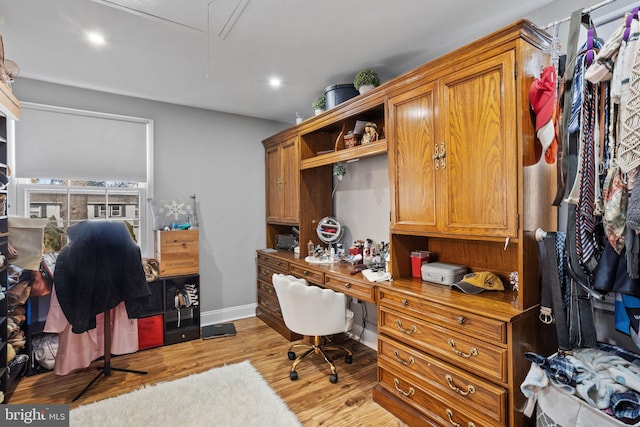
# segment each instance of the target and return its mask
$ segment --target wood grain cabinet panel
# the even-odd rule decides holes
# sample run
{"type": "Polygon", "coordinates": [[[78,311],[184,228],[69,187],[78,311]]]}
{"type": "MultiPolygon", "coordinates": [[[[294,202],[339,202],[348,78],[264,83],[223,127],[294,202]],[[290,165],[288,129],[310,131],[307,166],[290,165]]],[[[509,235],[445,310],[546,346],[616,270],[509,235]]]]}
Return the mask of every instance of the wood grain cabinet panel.
{"type": "Polygon", "coordinates": [[[391,207],[392,229],[398,231],[425,230],[437,232],[439,213],[437,172],[434,157],[437,146],[435,106],[435,85],[432,81],[413,90],[391,98],[388,103],[390,128],[392,132],[388,151],[390,172],[392,177],[390,188],[392,202],[391,207]]]}
{"type": "Polygon", "coordinates": [[[297,224],[299,217],[299,165],[298,142],[297,137],[288,137],[284,141],[272,142],[265,144],[266,193],[266,222],[281,224],[297,224]]]}

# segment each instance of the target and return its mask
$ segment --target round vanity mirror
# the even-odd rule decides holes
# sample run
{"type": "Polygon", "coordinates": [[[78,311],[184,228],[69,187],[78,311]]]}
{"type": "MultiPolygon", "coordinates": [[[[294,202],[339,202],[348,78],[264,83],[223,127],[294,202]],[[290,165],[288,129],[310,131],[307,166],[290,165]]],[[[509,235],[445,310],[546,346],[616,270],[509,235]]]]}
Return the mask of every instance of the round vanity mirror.
{"type": "Polygon", "coordinates": [[[334,244],[340,241],[344,234],[344,230],[340,222],[334,217],[325,217],[320,220],[316,229],[318,237],[323,243],[330,245],[334,244]]]}

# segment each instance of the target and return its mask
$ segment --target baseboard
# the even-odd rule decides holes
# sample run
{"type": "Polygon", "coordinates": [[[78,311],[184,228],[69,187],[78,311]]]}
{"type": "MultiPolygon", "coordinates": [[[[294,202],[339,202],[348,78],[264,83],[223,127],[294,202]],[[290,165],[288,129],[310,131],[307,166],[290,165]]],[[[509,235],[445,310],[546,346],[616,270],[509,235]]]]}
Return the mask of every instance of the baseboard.
{"type": "Polygon", "coordinates": [[[213,310],[205,312],[201,312],[200,321],[201,319],[201,326],[233,321],[244,318],[255,317],[257,304],[256,303],[233,307],[217,310],[213,310]]]}
{"type": "MultiPolygon", "coordinates": [[[[255,317],[256,313],[257,304],[248,304],[241,306],[233,307],[217,310],[213,310],[205,312],[201,312],[201,326],[203,326],[232,321],[245,318],[255,317]]],[[[377,350],[377,330],[365,329],[363,334],[361,325],[354,325],[353,331],[353,338],[356,339],[360,337],[359,342],[368,347],[374,350],[377,350]]]]}

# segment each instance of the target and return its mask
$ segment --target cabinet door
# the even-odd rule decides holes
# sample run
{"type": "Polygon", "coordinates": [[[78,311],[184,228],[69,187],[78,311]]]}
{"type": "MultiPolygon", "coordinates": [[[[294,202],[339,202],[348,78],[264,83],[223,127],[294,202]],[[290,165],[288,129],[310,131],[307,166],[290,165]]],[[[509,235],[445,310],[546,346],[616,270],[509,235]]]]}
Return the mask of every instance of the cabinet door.
{"type": "Polygon", "coordinates": [[[438,206],[437,183],[437,172],[435,168],[434,153],[436,138],[435,113],[435,84],[431,83],[389,99],[389,118],[391,133],[388,137],[389,143],[388,151],[389,155],[391,191],[391,227],[393,231],[437,231],[438,206]]]}
{"type": "Polygon", "coordinates": [[[281,174],[282,178],[281,193],[281,201],[282,205],[281,218],[283,222],[297,223],[299,214],[299,187],[298,189],[299,178],[298,147],[297,140],[294,138],[281,144],[281,174]]]}
{"type": "Polygon", "coordinates": [[[445,166],[439,171],[442,194],[442,232],[449,233],[503,237],[516,237],[518,203],[517,194],[517,173],[518,161],[516,149],[516,127],[515,54],[511,50],[443,77],[440,82],[440,117],[441,143],[445,148],[445,166]]]}
{"type": "Polygon", "coordinates": [[[279,199],[280,195],[281,180],[279,144],[268,146],[265,150],[266,185],[266,221],[271,222],[278,221],[282,216],[281,212],[282,206],[279,199]]]}
{"type": "Polygon", "coordinates": [[[273,223],[290,223],[294,224],[298,222],[299,200],[298,190],[299,174],[298,145],[295,137],[286,141],[266,147],[265,151],[266,163],[266,196],[267,201],[266,212],[266,221],[273,223]]]}

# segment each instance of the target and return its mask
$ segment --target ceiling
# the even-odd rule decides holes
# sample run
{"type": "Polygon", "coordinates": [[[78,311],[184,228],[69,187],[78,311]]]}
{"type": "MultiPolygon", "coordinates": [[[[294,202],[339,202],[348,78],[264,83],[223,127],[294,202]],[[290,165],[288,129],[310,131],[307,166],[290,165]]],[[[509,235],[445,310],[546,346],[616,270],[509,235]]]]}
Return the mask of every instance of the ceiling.
{"type": "MultiPolygon", "coordinates": [[[[458,0],[377,0],[57,0],[0,0],[0,32],[4,40],[6,58],[15,61],[20,67],[19,78],[23,77],[135,97],[292,123],[298,111],[307,117],[312,114],[311,103],[327,86],[353,82],[354,75],[361,69],[370,68],[378,72],[383,82],[522,17],[543,10],[566,0],[488,0],[480,1],[458,0]],[[106,39],[105,46],[95,47],[85,41],[85,31],[100,31],[106,39]],[[271,88],[267,81],[274,76],[282,78],[281,88],[271,88]]],[[[554,19],[565,17],[572,8],[568,6],[556,12],[554,19]]]]}

